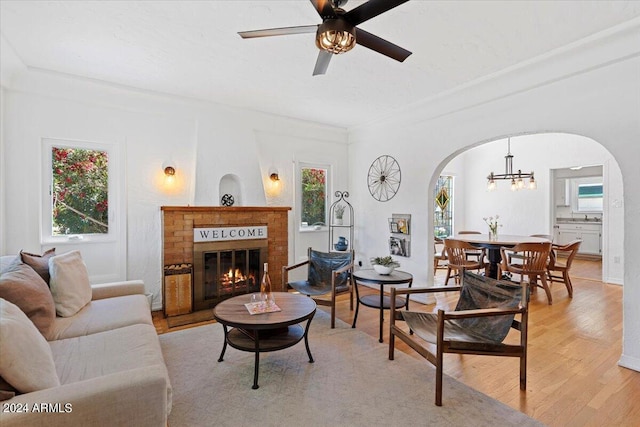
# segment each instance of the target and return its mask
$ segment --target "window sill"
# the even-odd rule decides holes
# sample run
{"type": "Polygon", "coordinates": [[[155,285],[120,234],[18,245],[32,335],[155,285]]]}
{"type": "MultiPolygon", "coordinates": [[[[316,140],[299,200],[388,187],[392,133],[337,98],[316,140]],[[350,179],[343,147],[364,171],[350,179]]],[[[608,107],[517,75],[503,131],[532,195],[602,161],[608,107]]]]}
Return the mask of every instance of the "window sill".
{"type": "Polygon", "coordinates": [[[62,246],[67,245],[90,244],[107,243],[116,242],[115,238],[111,236],[83,236],[80,238],[58,237],[49,237],[41,239],[41,245],[60,245],[62,246]]]}
{"type": "Polygon", "coordinates": [[[324,232],[328,231],[328,227],[324,226],[315,226],[311,227],[302,227],[297,230],[301,233],[309,233],[320,232],[324,232]]]}

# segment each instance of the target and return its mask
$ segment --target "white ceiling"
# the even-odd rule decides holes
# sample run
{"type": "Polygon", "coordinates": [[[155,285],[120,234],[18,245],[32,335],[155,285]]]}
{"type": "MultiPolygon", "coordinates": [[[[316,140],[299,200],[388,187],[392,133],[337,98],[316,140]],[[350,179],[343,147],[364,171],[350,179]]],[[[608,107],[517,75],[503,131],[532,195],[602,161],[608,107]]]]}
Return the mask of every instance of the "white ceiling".
{"type": "MultiPolygon", "coordinates": [[[[308,0],[134,1],[0,1],[0,33],[27,67],[63,73],[146,90],[200,99],[348,128],[384,117],[397,109],[435,96],[462,84],[468,83],[640,16],[640,1],[438,1],[412,0],[358,26],[363,29],[414,52],[403,64],[360,46],[345,54],[333,57],[326,76],[311,76],[317,54],[313,33],[245,40],[237,35],[237,31],[321,23],[321,19],[308,0]]],[[[344,9],[349,10],[365,1],[350,0],[344,9]]]]}

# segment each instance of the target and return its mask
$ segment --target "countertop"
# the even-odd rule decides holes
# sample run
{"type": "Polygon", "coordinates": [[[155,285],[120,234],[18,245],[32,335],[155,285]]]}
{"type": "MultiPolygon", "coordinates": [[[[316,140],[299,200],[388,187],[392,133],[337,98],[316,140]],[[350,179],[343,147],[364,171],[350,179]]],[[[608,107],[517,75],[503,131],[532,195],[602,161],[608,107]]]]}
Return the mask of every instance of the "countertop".
{"type": "Polygon", "coordinates": [[[602,224],[602,220],[589,219],[590,220],[579,219],[563,218],[559,218],[555,220],[556,224],[587,224],[600,225],[602,224]]]}

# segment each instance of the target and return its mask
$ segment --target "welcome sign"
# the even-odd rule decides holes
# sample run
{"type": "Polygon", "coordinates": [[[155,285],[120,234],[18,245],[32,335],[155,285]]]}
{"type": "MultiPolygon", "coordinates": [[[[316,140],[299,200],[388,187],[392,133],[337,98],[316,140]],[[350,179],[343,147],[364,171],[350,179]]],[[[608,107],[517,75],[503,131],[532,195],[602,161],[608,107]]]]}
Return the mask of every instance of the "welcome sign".
{"type": "Polygon", "coordinates": [[[206,228],[194,228],[194,243],[203,242],[211,242],[237,240],[262,239],[267,239],[267,226],[244,226],[242,227],[228,227],[206,228]]]}

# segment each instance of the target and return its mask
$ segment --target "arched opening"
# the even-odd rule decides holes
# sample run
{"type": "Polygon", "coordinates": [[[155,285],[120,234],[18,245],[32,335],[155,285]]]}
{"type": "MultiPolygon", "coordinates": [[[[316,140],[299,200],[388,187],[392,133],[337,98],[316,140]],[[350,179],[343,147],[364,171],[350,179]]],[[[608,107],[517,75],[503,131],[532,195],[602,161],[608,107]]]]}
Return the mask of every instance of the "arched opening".
{"type": "MultiPolygon", "coordinates": [[[[507,137],[479,143],[462,152],[454,153],[441,163],[438,173],[432,177],[432,189],[436,187],[440,176],[449,176],[453,178],[452,211],[452,230],[474,229],[486,232],[487,226],[483,218],[500,215],[501,233],[522,235],[541,234],[558,235],[557,227],[562,220],[583,220],[586,215],[596,235],[595,249],[584,243],[585,255],[591,255],[595,258],[602,257],[602,282],[622,284],[624,269],[623,239],[624,231],[622,202],[623,198],[621,171],[615,159],[601,144],[584,136],[562,133],[539,133],[533,134],[510,135],[511,151],[514,171],[535,172],[536,190],[523,189],[511,192],[509,180],[497,181],[495,191],[487,191],[487,176],[492,172],[502,174],[505,168],[505,156],[508,152],[507,137]],[[557,179],[566,179],[568,171],[574,174],[577,182],[579,176],[589,176],[589,170],[602,170],[603,193],[602,212],[580,210],[575,205],[560,206],[557,179]],[[579,172],[571,169],[583,168],[579,172]]],[[[437,207],[435,190],[430,206],[437,207]]],[[[438,218],[432,213],[435,227],[438,218]]],[[[576,185],[571,194],[575,199],[576,185]]],[[[435,228],[432,233],[437,236],[435,228]]],[[[589,238],[585,232],[584,239],[589,238]]]]}

